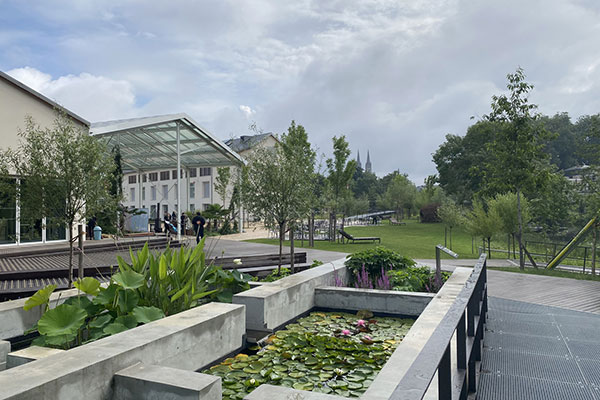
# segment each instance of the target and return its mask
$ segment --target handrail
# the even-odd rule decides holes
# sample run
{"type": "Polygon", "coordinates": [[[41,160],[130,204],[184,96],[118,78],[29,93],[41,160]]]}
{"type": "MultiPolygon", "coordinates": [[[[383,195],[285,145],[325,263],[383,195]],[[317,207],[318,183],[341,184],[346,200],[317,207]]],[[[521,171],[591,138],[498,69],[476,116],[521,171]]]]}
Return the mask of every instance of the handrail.
{"type": "Polygon", "coordinates": [[[436,372],[438,373],[438,391],[439,399],[449,400],[454,398],[453,393],[453,388],[460,388],[459,398],[466,398],[467,392],[475,392],[476,388],[475,368],[476,362],[481,360],[481,342],[483,338],[483,326],[487,309],[487,271],[486,254],[482,254],[475,265],[472,273],[462,289],[412,364],[401,379],[391,396],[389,400],[421,400],[425,395],[431,384],[436,372]],[[450,344],[455,331],[457,335],[457,352],[456,369],[465,373],[461,375],[462,382],[452,383],[452,373],[450,344]],[[465,330],[465,320],[467,325],[465,330]]]}

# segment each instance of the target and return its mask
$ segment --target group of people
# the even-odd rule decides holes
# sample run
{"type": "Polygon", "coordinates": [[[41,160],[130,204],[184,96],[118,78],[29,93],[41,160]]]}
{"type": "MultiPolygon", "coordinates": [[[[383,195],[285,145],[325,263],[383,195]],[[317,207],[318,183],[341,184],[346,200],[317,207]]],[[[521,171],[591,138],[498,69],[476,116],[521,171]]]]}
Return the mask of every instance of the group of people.
{"type": "MultiPolygon", "coordinates": [[[[196,238],[197,244],[204,236],[204,230],[205,220],[199,211],[197,211],[191,222],[193,227],[196,238]]],[[[164,217],[164,221],[165,227],[166,232],[171,232],[176,233],[175,225],[177,221],[177,214],[174,210],[172,214],[165,213],[164,217]]],[[[181,229],[185,230],[186,225],[187,221],[187,217],[184,212],[181,215],[181,229]]]]}

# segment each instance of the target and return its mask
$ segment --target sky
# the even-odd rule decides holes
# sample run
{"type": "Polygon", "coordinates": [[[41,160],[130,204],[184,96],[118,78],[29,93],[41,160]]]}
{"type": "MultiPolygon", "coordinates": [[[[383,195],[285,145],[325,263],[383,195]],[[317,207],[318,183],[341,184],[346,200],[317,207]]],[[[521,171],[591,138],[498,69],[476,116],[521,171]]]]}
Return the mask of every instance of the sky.
{"type": "Polygon", "coordinates": [[[521,66],[535,88],[530,97],[542,113],[568,112],[572,118],[600,112],[600,0],[419,0],[375,0],[311,1],[219,0],[179,1],[121,0],[117,2],[79,0],[41,1],[0,0],[0,69],[92,122],[184,112],[222,140],[252,133],[248,128],[252,123],[265,132],[283,133],[293,120],[307,128],[310,142],[329,158],[333,136],[346,135],[354,158],[359,150],[363,164],[369,151],[374,171],[379,177],[398,169],[418,185],[436,169],[431,157],[448,134],[464,135],[468,127],[490,111],[491,96],[505,92],[507,75],[521,66]]]}

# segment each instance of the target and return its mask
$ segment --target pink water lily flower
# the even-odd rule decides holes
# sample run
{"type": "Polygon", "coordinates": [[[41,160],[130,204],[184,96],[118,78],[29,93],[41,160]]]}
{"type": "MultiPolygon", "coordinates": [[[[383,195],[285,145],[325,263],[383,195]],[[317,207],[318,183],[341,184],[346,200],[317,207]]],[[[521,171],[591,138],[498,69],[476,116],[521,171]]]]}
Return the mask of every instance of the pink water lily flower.
{"type": "Polygon", "coordinates": [[[341,331],[341,334],[345,336],[346,336],[350,335],[350,331],[347,329],[345,329],[341,331]]]}
{"type": "Polygon", "coordinates": [[[357,321],[357,326],[360,327],[366,327],[366,321],[365,321],[361,319],[357,321]]]}
{"type": "Polygon", "coordinates": [[[371,337],[367,335],[366,336],[365,334],[364,339],[368,341],[372,341],[373,340],[372,337],[371,337]]]}

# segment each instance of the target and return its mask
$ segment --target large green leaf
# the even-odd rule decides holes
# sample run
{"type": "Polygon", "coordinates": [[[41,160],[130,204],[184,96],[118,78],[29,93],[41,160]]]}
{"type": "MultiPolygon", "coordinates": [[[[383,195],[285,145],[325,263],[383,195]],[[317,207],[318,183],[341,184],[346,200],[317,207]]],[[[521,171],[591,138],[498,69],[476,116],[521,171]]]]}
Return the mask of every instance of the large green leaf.
{"type": "Polygon", "coordinates": [[[156,307],[152,307],[138,306],[133,309],[132,314],[136,319],[138,323],[148,323],[165,317],[163,311],[156,307]]]}
{"type": "Polygon", "coordinates": [[[131,315],[126,315],[118,317],[115,319],[115,323],[124,325],[125,326],[129,329],[131,329],[137,326],[138,322],[135,316],[131,315]]]}
{"type": "Polygon", "coordinates": [[[113,317],[109,314],[104,314],[99,316],[95,319],[89,323],[90,328],[102,328],[108,324],[110,322],[111,322],[113,317]]]}
{"type": "Polygon", "coordinates": [[[38,322],[38,330],[41,334],[49,336],[66,336],[76,334],[84,323],[87,316],[87,313],[83,310],[73,305],[63,304],[46,312],[38,322]]]}
{"type": "Polygon", "coordinates": [[[100,288],[100,293],[93,299],[93,303],[102,305],[107,306],[114,302],[117,291],[120,288],[116,285],[111,283],[106,289],[100,288]]]}
{"type": "Polygon", "coordinates": [[[99,293],[100,283],[97,279],[90,277],[85,277],[81,279],[74,282],[74,286],[81,291],[89,295],[96,295],[99,293]]]}
{"type": "Polygon", "coordinates": [[[24,310],[28,311],[32,308],[37,306],[47,304],[52,293],[57,287],[56,285],[49,285],[44,288],[39,290],[25,302],[24,306],[24,310]]]}
{"type": "Polygon", "coordinates": [[[118,305],[120,312],[125,314],[129,313],[138,305],[139,299],[137,292],[130,290],[123,290],[118,292],[118,305]]]}
{"type": "Polygon", "coordinates": [[[111,323],[103,329],[103,332],[110,335],[119,333],[128,330],[128,329],[125,325],[118,323],[111,323]]]}
{"type": "Polygon", "coordinates": [[[120,286],[125,289],[136,289],[144,285],[145,279],[143,275],[138,273],[131,270],[124,270],[112,276],[112,280],[120,286]]]}

